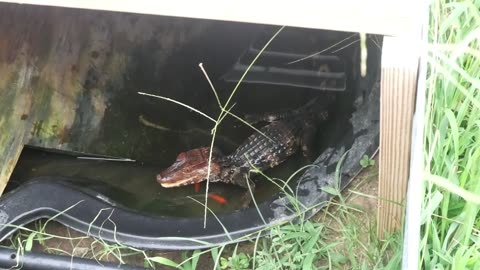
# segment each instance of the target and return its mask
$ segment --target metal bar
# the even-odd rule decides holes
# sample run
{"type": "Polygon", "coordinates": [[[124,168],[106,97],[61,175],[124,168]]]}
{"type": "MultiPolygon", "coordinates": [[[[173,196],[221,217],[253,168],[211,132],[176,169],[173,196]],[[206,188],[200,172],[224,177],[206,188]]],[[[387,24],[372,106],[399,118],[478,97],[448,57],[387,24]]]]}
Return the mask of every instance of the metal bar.
{"type": "Polygon", "coordinates": [[[98,262],[94,260],[82,258],[33,252],[26,252],[23,254],[17,254],[16,250],[3,247],[0,247],[0,268],[5,269],[13,269],[34,270],[48,269],[53,270],[62,270],[66,269],[77,270],[107,270],[112,269],[119,270],[117,269],[128,270],[145,270],[145,268],[126,265],[123,265],[106,262],[98,262]]]}

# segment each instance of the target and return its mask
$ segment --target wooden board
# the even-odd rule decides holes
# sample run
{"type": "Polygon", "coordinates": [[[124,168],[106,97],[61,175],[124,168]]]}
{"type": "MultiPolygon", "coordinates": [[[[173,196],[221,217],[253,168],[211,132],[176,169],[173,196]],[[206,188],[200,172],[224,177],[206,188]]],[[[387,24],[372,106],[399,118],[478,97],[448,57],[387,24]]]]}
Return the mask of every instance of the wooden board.
{"type": "Polygon", "coordinates": [[[379,193],[378,214],[378,236],[382,239],[385,235],[401,228],[404,211],[407,186],[409,173],[412,126],[419,59],[418,49],[412,39],[403,38],[385,37],[383,42],[382,61],[381,90],[380,121],[379,193]]]}
{"type": "Polygon", "coordinates": [[[5,188],[8,180],[10,176],[13,171],[23,149],[24,145],[24,140],[23,133],[25,130],[25,128],[21,126],[15,131],[2,134],[0,141],[0,149],[3,149],[0,153],[0,181],[0,189],[2,192],[5,188]]]}
{"type": "Polygon", "coordinates": [[[246,0],[236,1],[214,0],[195,1],[191,0],[158,1],[144,0],[60,0],[7,0],[6,2],[90,9],[173,16],[244,22],[279,25],[284,25],[300,27],[380,34],[396,36],[411,32],[416,26],[412,20],[416,15],[418,9],[412,7],[418,6],[418,1],[410,0],[403,1],[385,0],[368,0],[360,1],[352,0],[318,1],[303,0],[293,1],[266,1],[246,0]]]}
{"type": "MultiPolygon", "coordinates": [[[[149,149],[157,149],[162,137],[153,135],[154,130],[140,125],[138,118],[145,110],[132,112],[131,108],[145,108],[145,98],[135,93],[140,90],[153,90],[150,84],[148,89],[137,89],[129,86],[133,72],[126,69],[140,66],[139,59],[131,56],[145,52],[143,59],[149,59],[153,62],[152,73],[169,64],[168,57],[170,52],[202,34],[209,23],[187,23],[184,19],[176,18],[167,20],[159,17],[116,13],[0,3],[0,122],[0,194],[4,189],[24,144],[53,149],[132,158],[141,151],[147,149],[154,155],[159,155],[149,149]],[[117,100],[124,101],[121,105],[117,100]]],[[[182,95],[183,88],[169,87],[164,93],[175,92],[182,95]]],[[[159,107],[156,113],[166,111],[168,106],[153,105],[159,107]]],[[[178,72],[178,68],[173,67],[171,72],[178,72]]],[[[161,79],[155,86],[162,85],[161,79]]],[[[140,74],[140,80],[146,75],[140,74]]],[[[190,64],[196,69],[196,64],[190,64]]]]}

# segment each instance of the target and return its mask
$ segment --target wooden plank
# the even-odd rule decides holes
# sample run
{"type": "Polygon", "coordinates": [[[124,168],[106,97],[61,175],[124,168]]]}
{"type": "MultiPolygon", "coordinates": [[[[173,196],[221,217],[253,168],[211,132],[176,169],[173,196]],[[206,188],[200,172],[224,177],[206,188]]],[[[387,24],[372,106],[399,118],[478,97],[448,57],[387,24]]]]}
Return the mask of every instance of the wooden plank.
{"type": "Polygon", "coordinates": [[[58,0],[7,0],[6,2],[41,5],[103,10],[182,17],[221,20],[302,27],[357,32],[363,32],[388,35],[401,35],[409,32],[416,27],[412,20],[416,15],[417,9],[411,8],[419,3],[413,0],[402,1],[386,0],[369,0],[359,1],[353,0],[319,1],[302,0],[292,1],[266,1],[246,0],[236,1],[214,0],[195,1],[191,0],[160,1],[142,0],[58,0]]]}
{"type": "MultiPolygon", "coordinates": [[[[175,48],[183,45],[204,32],[209,23],[194,23],[178,18],[163,18],[130,14],[68,9],[0,3],[0,96],[0,194],[2,193],[25,144],[46,148],[111,156],[135,158],[148,152],[152,156],[163,156],[150,149],[160,149],[165,136],[155,136],[154,130],[145,128],[138,120],[139,115],[149,113],[147,103],[135,92],[141,90],[128,86],[124,76],[128,75],[130,80],[136,79],[134,71],[126,69],[138,65],[139,57],[131,57],[148,50],[143,59],[150,59],[152,54],[156,56],[152,70],[161,69],[169,63],[166,55],[175,48]],[[152,43],[158,45],[148,47],[152,43]]],[[[170,87],[164,93],[174,97],[170,92],[181,94],[189,90],[170,87]]],[[[152,108],[161,114],[171,107],[152,104],[152,108]]],[[[155,89],[164,82],[160,80],[148,85],[148,89],[155,89]]],[[[196,68],[196,63],[191,65],[196,68]]]]}
{"type": "Polygon", "coordinates": [[[0,148],[3,151],[0,151],[0,195],[5,188],[9,178],[14,169],[17,162],[23,149],[24,143],[23,132],[26,128],[23,126],[19,126],[17,130],[10,132],[2,134],[2,138],[0,140],[0,148]]]}
{"type": "Polygon", "coordinates": [[[380,121],[379,198],[378,221],[377,233],[381,239],[389,233],[401,228],[409,173],[412,125],[419,58],[418,49],[412,39],[402,38],[385,37],[383,42],[382,61],[381,90],[380,121]]]}

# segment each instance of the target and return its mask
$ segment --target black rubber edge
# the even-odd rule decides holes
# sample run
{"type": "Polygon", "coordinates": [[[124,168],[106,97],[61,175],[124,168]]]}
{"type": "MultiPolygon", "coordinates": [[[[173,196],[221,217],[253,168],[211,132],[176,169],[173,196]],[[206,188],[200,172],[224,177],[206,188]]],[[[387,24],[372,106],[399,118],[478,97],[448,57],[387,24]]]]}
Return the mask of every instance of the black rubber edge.
{"type": "MultiPolygon", "coordinates": [[[[219,216],[220,221],[224,227],[211,214],[207,219],[205,229],[203,218],[184,218],[153,216],[133,211],[119,205],[100,193],[70,184],[65,177],[38,177],[0,198],[0,239],[4,240],[21,226],[41,218],[50,218],[80,232],[108,241],[145,249],[164,249],[179,250],[205,248],[221,244],[236,242],[256,237],[259,231],[275,224],[294,219],[296,215],[290,211],[289,203],[284,195],[258,205],[260,209],[251,208],[219,216]]],[[[359,162],[363,155],[370,155],[378,148],[379,130],[379,88],[377,84],[367,97],[355,97],[361,101],[356,103],[361,104],[346,123],[339,122],[336,128],[341,136],[332,139],[332,147],[325,150],[301,178],[296,189],[296,196],[311,216],[315,213],[333,196],[323,191],[323,187],[338,185],[342,188],[346,186],[352,177],[361,169],[359,162]],[[334,174],[338,161],[344,157],[341,183],[337,183],[334,174]]]]}

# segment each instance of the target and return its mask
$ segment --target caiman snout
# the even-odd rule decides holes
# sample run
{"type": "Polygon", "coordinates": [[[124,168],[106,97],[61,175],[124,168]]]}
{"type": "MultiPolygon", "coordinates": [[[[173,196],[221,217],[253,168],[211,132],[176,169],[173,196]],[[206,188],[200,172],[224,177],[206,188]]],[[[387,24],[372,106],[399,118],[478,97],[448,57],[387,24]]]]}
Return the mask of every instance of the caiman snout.
{"type": "MultiPolygon", "coordinates": [[[[157,180],[161,185],[162,187],[169,188],[198,183],[204,181],[208,175],[208,163],[210,147],[201,147],[180,153],[177,157],[176,161],[169,167],[157,175],[157,180]]],[[[220,165],[212,159],[210,170],[211,179],[219,175],[220,173],[220,165]]]]}

